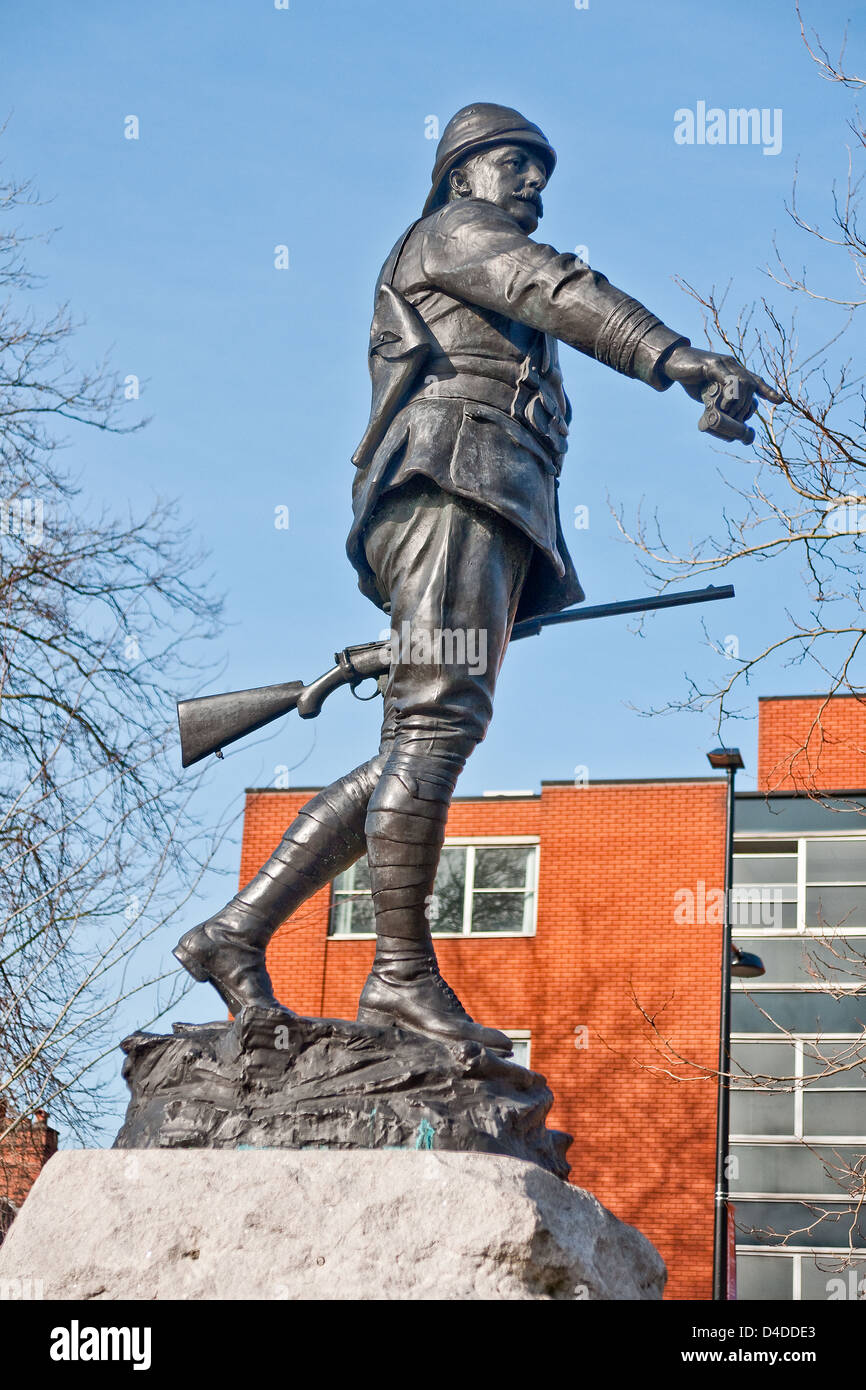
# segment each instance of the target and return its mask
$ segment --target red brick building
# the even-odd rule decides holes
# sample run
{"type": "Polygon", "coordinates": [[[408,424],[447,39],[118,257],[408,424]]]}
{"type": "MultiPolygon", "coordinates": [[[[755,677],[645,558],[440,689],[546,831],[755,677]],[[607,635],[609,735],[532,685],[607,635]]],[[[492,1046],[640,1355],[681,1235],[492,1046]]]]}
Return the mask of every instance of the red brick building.
{"type": "Polygon", "coordinates": [[[866,711],[862,702],[854,696],[832,697],[804,696],[784,698],[772,697],[759,701],[758,786],[768,793],[794,790],[808,792],[817,788],[838,791],[866,788],[866,711]]]}
{"type": "MultiPolygon", "coordinates": [[[[440,890],[445,912],[433,923],[442,970],[473,1015],[515,1037],[517,1057],[545,1075],[556,1097],[549,1123],[572,1134],[572,1179],[653,1240],[669,1266],[668,1298],[705,1299],[710,1297],[716,1084],[699,1070],[715,1068],[718,1048],[721,927],[720,890],[724,881],[725,778],[710,773],[686,779],[542,783],[540,793],[505,792],[455,799],[448,822],[440,890]]],[[[831,812],[806,794],[816,787],[866,793],[866,710],[857,700],[768,698],[760,703],[758,791],[737,797],[747,883],[766,865],[796,861],[795,839],[834,836],[832,845],[852,844],[863,861],[863,929],[866,933],[866,811],[847,801],[831,812]]],[[[375,948],[363,863],[319,894],[282,927],[272,942],[268,960],[278,996],[299,1013],[352,1018],[375,948]]],[[[247,792],[240,879],[243,883],[256,871],[314,788],[247,792]]],[[[747,1126],[738,1142],[747,1174],[743,1211],[766,1214],[767,1204],[782,1202],[763,1169],[803,1146],[802,1134],[780,1139],[775,1131],[755,1137],[742,1115],[753,1099],[735,1095],[734,1120],[747,1126]]],[[[747,1232],[738,1262],[750,1289],[772,1286],[776,1297],[806,1297],[812,1255],[758,1247],[747,1232]]],[[[765,999],[812,1007],[801,980],[778,981],[768,968],[765,999]]],[[[785,924],[744,928],[765,951],[789,952],[791,929],[785,924]]],[[[744,1047],[766,1043],[749,1013],[755,993],[734,999],[744,1047]]],[[[804,1193],[785,1192],[785,1212],[804,1193]]]]}
{"type": "Polygon", "coordinates": [[[11,1129],[13,1118],[8,1112],[4,1104],[0,1102],[0,1152],[0,1242],[5,1235],[12,1220],[28,1194],[44,1164],[58,1149],[58,1132],[47,1124],[47,1113],[38,1109],[32,1119],[24,1119],[11,1129]]]}

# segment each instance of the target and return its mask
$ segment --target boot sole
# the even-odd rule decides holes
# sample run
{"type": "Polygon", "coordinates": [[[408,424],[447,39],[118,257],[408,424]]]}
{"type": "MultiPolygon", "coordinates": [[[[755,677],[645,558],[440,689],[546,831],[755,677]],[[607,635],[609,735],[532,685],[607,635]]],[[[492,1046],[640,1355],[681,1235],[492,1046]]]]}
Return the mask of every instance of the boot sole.
{"type": "MultiPolygon", "coordinates": [[[[402,1028],[419,1036],[446,1043],[452,1043],[464,1041],[479,1041],[475,1039],[463,1039],[448,1034],[429,1031],[425,1032],[412,1025],[374,1008],[364,1007],[358,1011],[357,1022],[373,1026],[402,1028]]],[[[495,1045],[480,1043],[483,1047],[499,1056],[508,1057],[513,1049],[506,1050],[495,1045]]]]}
{"type": "MultiPolygon", "coordinates": [[[[208,969],[188,949],[179,943],[172,953],[179,962],[196,981],[210,984],[233,1016],[237,1017],[245,1007],[249,1006],[248,1001],[244,1000],[222,985],[208,969]]],[[[253,1006],[271,1012],[278,1011],[294,1018],[298,1016],[291,1010],[277,1002],[275,1004],[267,1003],[258,1004],[253,1006]]]]}

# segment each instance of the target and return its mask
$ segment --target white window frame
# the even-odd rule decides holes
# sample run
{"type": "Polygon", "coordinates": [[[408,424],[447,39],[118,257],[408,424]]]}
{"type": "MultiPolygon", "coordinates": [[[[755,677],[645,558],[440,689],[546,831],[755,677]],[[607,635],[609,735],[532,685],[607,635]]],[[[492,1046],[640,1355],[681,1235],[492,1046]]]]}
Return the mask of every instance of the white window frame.
{"type": "Polygon", "coordinates": [[[527,1069],[531,1069],[532,1042],[531,1035],[531,1030],[505,1027],[499,1030],[504,1032],[508,1038],[514,1042],[526,1042],[526,1052],[525,1061],[521,1064],[527,1069]]]}
{"type": "MultiPolygon", "coordinates": [[[[537,923],[540,841],[538,835],[486,836],[447,836],[442,848],[463,847],[467,849],[463,909],[462,930],[458,932],[436,931],[435,924],[431,924],[431,935],[438,940],[489,939],[514,939],[535,936],[537,923]],[[535,847],[535,852],[530,858],[529,881],[523,889],[474,889],[475,849],[480,848],[510,847],[535,847]],[[476,892],[504,892],[524,893],[524,910],[522,927],[517,930],[483,931],[472,930],[471,926],[473,898],[476,892]]],[[[329,940],[375,940],[375,932],[329,932],[329,940]]],[[[332,915],[336,896],[332,890],[330,911],[332,915]]]]}
{"type": "MultiPolygon", "coordinates": [[[[790,1147],[794,1145],[855,1147],[866,1145],[866,1134],[817,1136],[803,1133],[803,1098],[806,1090],[822,1093],[866,1093],[866,1076],[861,1086],[821,1086],[819,1076],[805,1085],[805,1045],[838,1044],[864,1041],[861,1033],[842,1033],[788,1032],[772,1033],[744,1032],[731,1035],[731,1060],[736,1061],[735,1051],[737,1043],[759,1043],[791,1045],[794,1049],[794,1068],[791,1089],[737,1085],[737,1074],[732,1072],[731,1092],[738,1091],[783,1094],[794,1094],[794,1128],[792,1134],[759,1135],[731,1131],[730,1144],[740,1144],[790,1147]]],[[[761,1198],[763,1194],[748,1194],[753,1199],[761,1198]]],[[[836,1200],[845,1201],[837,1192],[836,1200]]],[[[745,1198],[747,1194],[737,1193],[738,1197],[745,1198]]],[[[806,1200],[801,1195],[795,1200],[806,1200]]],[[[830,1194],[819,1194],[825,1198],[830,1194]]]]}
{"type": "MultiPolygon", "coordinates": [[[[804,835],[743,833],[735,837],[733,855],[737,855],[737,841],[766,844],[766,856],[774,856],[774,844],[797,842],[796,864],[796,883],[782,890],[796,893],[796,929],[792,930],[744,924],[734,924],[734,938],[787,940],[830,939],[835,936],[842,940],[866,939],[866,926],[843,926],[836,932],[806,925],[806,850],[808,841],[821,839],[866,843],[866,834],[843,834],[828,830],[804,835]]],[[[791,991],[824,993],[833,992],[856,993],[864,988],[863,982],[816,982],[768,980],[757,978],[746,980],[732,979],[732,991],[740,993],[750,993],[791,991]]],[[[827,887],[866,887],[866,875],[863,880],[826,884],[827,887]]],[[[761,858],[758,854],[743,857],[761,858]]],[[[785,901],[795,900],[790,895],[785,901]]]]}
{"type": "MultiPolygon", "coordinates": [[[[832,1044],[861,1041],[863,1034],[847,1032],[798,1033],[782,1030],[777,1033],[749,1031],[732,1033],[731,1041],[732,1056],[735,1061],[737,1043],[787,1043],[793,1046],[793,1133],[789,1135],[730,1134],[731,1155],[741,1146],[765,1147],[858,1148],[866,1144],[866,1136],[803,1135],[805,1076],[804,1056],[806,1044],[832,1044]]],[[[773,855],[778,843],[797,843],[795,884],[782,889],[796,892],[796,926],[794,930],[738,924],[734,930],[735,939],[817,941],[835,936],[842,940],[866,939],[866,927],[842,927],[836,932],[806,925],[807,876],[806,861],[808,841],[831,840],[866,842],[866,834],[845,834],[829,830],[805,834],[744,832],[734,838],[734,855],[739,841],[766,845],[766,855],[773,855]]],[[[736,1244],[736,1255],[792,1259],[792,1301],[802,1301],[802,1257],[842,1259],[846,1250],[807,1245],[776,1247],[736,1244]]],[[[764,980],[758,979],[732,980],[732,992],[758,995],[762,993],[857,993],[863,991],[863,982],[824,982],[764,980]]],[[[776,1193],[740,1191],[730,1193],[732,1202],[831,1204],[850,1205],[853,1200],[838,1188],[832,1191],[776,1193]]],[[[866,1085],[846,1087],[823,1087],[819,1083],[808,1087],[819,1091],[864,1092],[866,1085]]],[[[866,1249],[853,1254],[866,1273],[866,1249]]],[[[849,886],[862,886],[866,876],[858,883],[849,880],[849,886]]]]}
{"type": "Polygon", "coordinates": [[[845,1268],[835,1271],[828,1271],[828,1278],[843,1278],[847,1281],[847,1272],[850,1267],[849,1261],[862,1267],[862,1273],[858,1272],[857,1281],[866,1275],[866,1250],[849,1252],[847,1248],[795,1246],[758,1247],[736,1244],[736,1256],[758,1256],[762,1258],[789,1259],[793,1264],[791,1301],[823,1301],[802,1299],[802,1261],[804,1257],[839,1261],[846,1260],[845,1268]]]}

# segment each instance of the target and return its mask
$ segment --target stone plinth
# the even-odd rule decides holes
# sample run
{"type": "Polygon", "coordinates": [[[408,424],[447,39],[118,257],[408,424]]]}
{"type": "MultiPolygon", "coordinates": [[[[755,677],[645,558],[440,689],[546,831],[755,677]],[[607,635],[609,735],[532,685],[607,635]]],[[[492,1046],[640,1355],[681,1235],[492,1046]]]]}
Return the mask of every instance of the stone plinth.
{"type": "Polygon", "coordinates": [[[632,1300],[661,1298],[666,1273],[660,1255],[637,1230],[620,1222],[591,1195],[524,1161],[489,1154],[427,1151],[147,1150],[62,1151],[46,1164],[0,1252],[0,1280],[41,1280],[45,1299],[542,1300],[632,1300]]]}

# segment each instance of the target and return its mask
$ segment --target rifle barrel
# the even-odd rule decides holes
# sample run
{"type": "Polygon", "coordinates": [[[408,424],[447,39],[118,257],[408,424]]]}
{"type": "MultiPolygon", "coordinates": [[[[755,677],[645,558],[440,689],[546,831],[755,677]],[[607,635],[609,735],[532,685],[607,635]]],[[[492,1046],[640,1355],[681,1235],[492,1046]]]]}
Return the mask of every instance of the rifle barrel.
{"type": "MultiPolygon", "coordinates": [[[[293,708],[304,718],[316,717],[329,693],[344,684],[356,684],[368,677],[375,677],[387,671],[387,662],[382,660],[383,643],[378,641],[347,648],[337,655],[337,665],[307,687],[300,681],[182,701],[177,706],[183,766],[188,767],[208,755],[263,727],[293,708]]],[[[523,621],[513,627],[512,640],[538,634],[546,627],[605,617],[635,613],[734,597],[734,588],[728,585],[650,597],[644,597],[552,613],[523,621]]]]}
{"type": "Polygon", "coordinates": [[[551,613],[517,623],[512,630],[511,640],[537,635],[547,627],[604,617],[622,615],[731,598],[736,594],[732,585],[711,586],[705,588],[651,597],[644,597],[551,613]]]}

